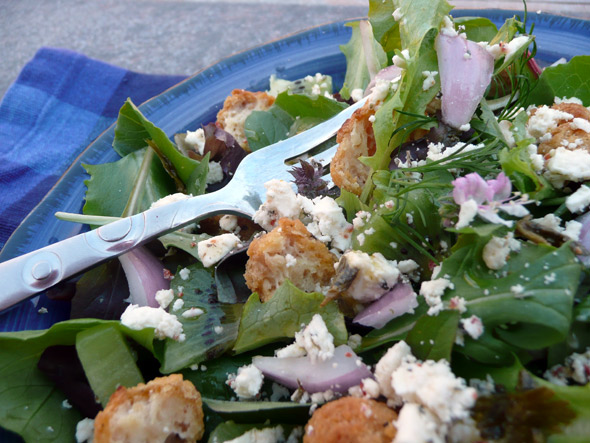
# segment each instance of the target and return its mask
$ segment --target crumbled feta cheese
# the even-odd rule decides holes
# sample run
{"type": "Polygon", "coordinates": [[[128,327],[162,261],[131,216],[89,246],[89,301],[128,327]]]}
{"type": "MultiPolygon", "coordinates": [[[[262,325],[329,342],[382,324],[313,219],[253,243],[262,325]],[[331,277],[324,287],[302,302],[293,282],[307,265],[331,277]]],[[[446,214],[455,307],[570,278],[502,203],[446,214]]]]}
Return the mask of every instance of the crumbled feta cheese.
{"type": "Polygon", "coordinates": [[[190,275],[190,269],[186,268],[184,268],[179,271],[179,275],[181,279],[185,281],[188,280],[188,279],[190,275]]]}
{"type": "Polygon", "coordinates": [[[280,349],[276,350],[275,354],[277,358],[286,358],[301,357],[306,355],[306,349],[295,342],[292,344],[280,349]]]}
{"type": "Polygon", "coordinates": [[[448,37],[453,37],[458,35],[457,31],[455,29],[454,24],[449,16],[445,16],[443,19],[443,23],[440,32],[443,35],[450,36],[448,37]]]}
{"type": "Polygon", "coordinates": [[[562,179],[578,182],[588,180],[590,179],[590,153],[582,149],[572,151],[563,147],[559,147],[553,151],[553,156],[547,161],[546,166],[548,171],[562,179]]]}
{"type": "Polygon", "coordinates": [[[67,409],[72,409],[72,406],[66,398],[65,400],[63,400],[62,404],[62,408],[67,409]]]}
{"type": "Polygon", "coordinates": [[[534,114],[529,119],[527,123],[527,129],[530,135],[534,137],[539,138],[557,127],[560,121],[565,120],[572,120],[574,115],[562,111],[551,108],[545,105],[544,105],[537,108],[534,114]]]}
{"type": "Polygon", "coordinates": [[[422,89],[424,91],[426,91],[436,84],[436,80],[435,79],[436,75],[438,75],[438,71],[423,71],[422,74],[425,78],[423,82],[422,89]]]}
{"type": "Polygon", "coordinates": [[[328,330],[321,315],[315,314],[310,322],[303,330],[296,333],[295,338],[296,344],[302,348],[304,348],[310,358],[311,362],[314,363],[319,359],[320,361],[324,361],[328,360],[334,356],[334,339],[332,335],[328,330]]]}
{"type": "Polygon", "coordinates": [[[283,386],[278,384],[279,383],[273,383],[272,386],[272,392],[270,398],[271,401],[278,401],[284,398],[289,398],[291,394],[289,390],[283,386]]]}
{"type": "Polygon", "coordinates": [[[183,300],[179,298],[173,303],[172,308],[173,311],[177,311],[181,309],[184,305],[184,300],[183,300]]]}
{"type": "Polygon", "coordinates": [[[217,183],[223,180],[224,176],[222,168],[220,162],[211,161],[208,166],[209,168],[206,179],[206,185],[217,183]]]}
{"type": "Polygon", "coordinates": [[[430,307],[428,311],[428,315],[436,315],[444,308],[441,298],[447,288],[453,289],[454,285],[446,278],[440,278],[429,281],[423,281],[420,289],[420,293],[425,299],[427,303],[430,307]]]}
{"type": "Polygon", "coordinates": [[[519,251],[521,245],[519,241],[515,239],[513,233],[511,232],[504,237],[493,236],[490,240],[484,247],[482,257],[486,265],[489,269],[498,270],[505,266],[508,258],[511,251],[519,251]]]}
{"type": "Polygon", "coordinates": [[[581,385],[587,385],[590,381],[590,348],[587,348],[584,353],[574,353],[567,357],[563,365],[558,365],[554,366],[545,372],[544,377],[551,382],[558,385],[565,386],[569,384],[570,380],[581,385]]]}
{"type": "Polygon", "coordinates": [[[562,233],[569,238],[574,241],[579,241],[583,225],[579,221],[572,220],[565,223],[565,228],[562,233]]]}
{"type": "Polygon", "coordinates": [[[351,91],[350,95],[353,101],[356,102],[360,101],[363,98],[364,94],[364,90],[360,88],[356,88],[351,91]]]}
{"type": "Polygon", "coordinates": [[[280,218],[298,219],[301,211],[301,206],[296,194],[293,189],[292,185],[285,181],[274,179],[265,183],[266,193],[266,201],[260,207],[253,217],[253,221],[261,226],[268,231],[272,230],[280,218]]]}
{"type": "MultiPolygon", "coordinates": [[[[540,154],[538,154],[538,149],[537,145],[533,144],[529,144],[527,147],[527,151],[531,160],[531,164],[536,172],[540,172],[543,168],[545,163],[544,157],[540,154]]],[[[540,138],[543,139],[543,137],[540,138]]]]}
{"type": "Polygon", "coordinates": [[[413,443],[417,442],[440,443],[445,443],[444,433],[440,423],[434,415],[426,409],[415,403],[406,403],[400,411],[396,421],[393,422],[397,430],[393,443],[413,443]]]}
{"type": "MultiPolygon", "coordinates": [[[[568,97],[570,98],[565,97],[559,98],[561,97],[555,97],[554,99],[554,103],[557,104],[568,103],[572,103],[576,104],[583,105],[583,103],[579,98],[575,97],[568,97]]],[[[563,59],[563,63],[565,63],[568,61],[565,59],[563,59]]]]}
{"type": "Polygon", "coordinates": [[[84,418],[77,423],[76,428],[75,438],[77,443],[92,442],[94,435],[94,419],[88,418],[84,418]]]}
{"type": "Polygon", "coordinates": [[[482,320],[478,317],[474,315],[466,319],[461,319],[461,324],[463,328],[472,338],[476,340],[483,334],[484,330],[484,326],[482,320]]]}
{"type": "Polygon", "coordinates": [[[396,8],[398,9],[395,9],[392,15],[395,21],[401,21],[403,17],[403,13],[401,12],[401,8],[396,8]]]}
{"type": "Polygon", "coordinates": [[[412,354],[410,347],[402,340],[397,343],[389,349],[376,365],[374,375],[382,394],[389,399],[392,405],[397,405],[401,404],[401,399],[397,396],[395,391],[392,386],[392,375],[402,364],[403,360],[415,361],[415,358],[412,354]]]}
{"type": "Polygon", "coordinates": [[[181,316],[186,319],[193,318],[197,317],[205,313],[202,309],[193,307],[194,308],[190,308],[182,313],[181,316]]]}
{"type": "Polygon", "coordinates": [[[284,442],[285,440],[284,431],[281,425],[278,426],[269,428],[269,427],[260,429],[254,428],[246,432],[240,436],[230,440],[225,440],[226,443],[271,443],[284,442]]]}
{"type": "Polygon", "coordinates": [[[223,326],[218,325],[214,327],[214,330],[215,334],[219,335],[223,333],[224,329],[223,326]]]}
{"type": "Polygon", "coordinates": [[[347,290],[347,294],[354,299],[362,303],[367,303],[376,300],[395,286],[399,278],[400,273],[398,268],[396,262],[388,260],[380,253],[375,253],[371,255],[360,251],[352,250],[345,253],[340,260],[345,260],[347,266],[358,270],[357,274],[347,290]]]}
{"type": "Polygon", "coordinates": [[[483,144],[479,144],[475,145],[471,144],[466,144],[462,142],[457,143],[451,147],[447,147],[441,143],[433,143],[431,142],[428,146],[427,158],[433,161],[437,161],[448,157],[458,152],[465,153],[483,148],[485,146],[483,144]]]}
{"type": "Polygon", "coordinates": [[[590,187],[582,185],[582,186],[572,194],[567,197],[565,204],[569,211],[573,213],[577,213],[581,212],[590,205],[590,187]]]}
{"type": "Polygon", "coordinates": [[[463,297],[455,296],[456,297],[452,297],[449,301],[449,309],[453,309],[457,310],[461,313],[462,313],[466,312],[467,308],[466,307],[466,302],[464,298],[463,297]]]}
{"type": "Polygon", "coordinates": [[[366,378],[361,380],[361,388],[365,398],[377,398],[381,395],[380,387],[378,382],[371,378],[366,378]]]}
{"type": "Polygon", "coordinates": [[[286,263],[286,267],[288,268],[296,265],[297,261],[297,259],[293,256],[290,254],[286,254],[285,257],[286,263]]]}
{"type": "Polygon", "coordinates": [[[352,222],[353,224],[354,229],[361,229],[370,218],[371,217],[371,213],[367,211],[358,211],[355,216],[355,217],[352,222]]]}
{"type": "Polygon", "coordinates": [[[510,287],[510,291],[514,294],[515,298],[524,298],[524,294],[525,290],[524,286],[520,284],[518,284],[510,287]]]}
{"type": "Polygon", "coordinates": [[[151,204],[150,209],[161,207],[169,204],[188,199],[192,197],[192,195],[188,195],[183,193],[175,193],[162,198],[156,201],[151,204]]]}
{"type": "Polygon", "coordinates": [[[323,242],[330,242],[332,247],[342,251],[349,249],[351,244],[351,235],[353,228],[351,224],[347,222],[341,207],[337,204],[335,200],[329,197],[318,197],[310,200],[300,196],[301,206],[303,211],[313,219],[306,226],[308,230],[314,237],[323,242]]]}
{"type": "Polygon", "coordinates": [[[360,346],[362,342],[362,336],[358,334],[351,334],[348,338],[347,344],[350,347],[354,350],[360,346]]]}
{"type": "Polygon", "coordinates": [[[187,338],[183,332],[183,327],[175,315],[170,314],[160,307],[154,308],[147,306],[141,306],[130,304],[126,309],[121,316],[121,323],[133,330],[140,330],[146,328],[155,328],[155,336],[160,339],[169,338],[182,342],[187,338]]]}
{"type": "Polygon", "coordinates": [[[171,289],[162,289],[157,291],[155,295],[155,299],[158,303],[161,308],[166,309],[172,301],[174,298],[174,291],[171,289]]]}
{"type": "Polygon", "coordinates": [[[399,261],[397,265],[398,269],[401,273],[408,274],[415,271],[419,268],[419,266],[414,260],[408,259],[409,260],[405,260],[399,261]]]}
{"type": "Polygon", "coordinates": [[[223,234],[198,242],[197,247],[198,256],[205,267],[210,267],[219,261],[232,250],[240,244],[240,239],[234,233],[229,233],[227,234],[223,234]]]}
{"type": "Polygon", "coordinates": [[[502,46],[502,50],[506,58],[510,57],[514,53],[518,51],[530,43],[530,36],[519,36],[514,38],[508,43],[502,46]]]}
{"type": "Polygon", "coordinates": [[[220,218],[219,223],[220,228],[225,231],[230,232],[235,232],[238,227],[238,217],[234,215],[225,215],[220,218]]]}
{"type": "Polygon", "coordinates": [[[195,131],[187,131],[185,141],[185,143],[192,145],[200,155],[204,155],[204,150],[206,139],[203,128],[200,128],[195,131]]]}
{"type": "Polygon", "coordinates": [[[258,394],[262,385],[264,377],[261,371],[253,365],[239,367],[237,375],[231,374],[228,377],[227,383],[234,391],[240,399],[254,399],[258,394]]]}
{"type": "Polygon", "coordinates": [[[515,145],[515,141],[514,136],[511,130],[512,124],[509,120],[502,120],[498,122],[499,126],[502,134],[509,148],[510,147],[514,147],[515,145]]]}
{"type": "Polygon", "coordinates": [[[477,394],[475,389],[468,387],[463,379],[457,377],[452,373],[449,363],[443,359],[438,361],[428,360],[421,362],[405,358],[396,370],[391,374],[391,385],[394,391],[398,395],[407,403],[416,403],[426,408],[438,418],[442,423],[449,423],[456,419],[461,419],[469,417],[469,409],[474,405],[477,394]]]}
{"type": "Polygon", "coordinates": [[[590,133],[590,121],[582,118],[573,118],[573,120],[571,124],[570,122],[571,127],[575,130],[579,129],[585,131],[586,133],[590,133]]]}

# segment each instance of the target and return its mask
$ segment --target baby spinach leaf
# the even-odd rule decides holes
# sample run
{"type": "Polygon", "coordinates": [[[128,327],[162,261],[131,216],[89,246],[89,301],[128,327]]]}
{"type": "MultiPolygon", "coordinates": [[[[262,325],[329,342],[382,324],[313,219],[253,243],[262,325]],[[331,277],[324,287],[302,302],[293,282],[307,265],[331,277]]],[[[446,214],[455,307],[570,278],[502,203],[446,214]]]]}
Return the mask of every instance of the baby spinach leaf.
{"type": "Polygon", "coordinates": [[[467,39],[475,42],[479,42],[483,41],[488,42],[494,38],[498,32],[498,28],[493,22],[486,18],[482,17],[454,17],[453,20],[456,26],[462,26],[466,29],[464,31],[467,35],[467,39]]]}
{"type": "Polygon", "coordinates": [[[188,253],[198,259],[198,255],[197,246],[198,242],[205,240],[211,237],[207,234],[193,234],[179,230],[164,235],[158,238],[164,247],[175,247],[188,253]]]}
{"type": "Polygon", "coordinates": [[[405,340],[412,349],[412,353],[418,358],[422,360],[430,359],[436,361],[442,359],[451,360],[451,353],[454,343],[460,316],[458,310],[444,310],[436,316],[425,315],[419,318],[414,326],[407,336],[405,340]]]}
{"type": "Polygon", "coordinates": [[[215,400],[208,398],[203,398],[204,404],[212,410],[227,420],[233,420],[240,423],[254,423],[269,419],[280,422],[301,424],[306,422],[309,418],[309,404],[302,404],[290,402],[232,401],[215,400]]]}
{"type": "Polygon", "coordinates": [[[585,55],[583,56],[575,56],[567,63],[550,67],[544,69],[538,81],[532,90],[527,100],[527,104],[545,105],[552,105],[554,101],[555,97],[577,97],[583,102],[584,106],[590,106],[590,76],[587,75],[590,70],[590,56],[585,55]]]}
{"type": "Polygon", "coordinates": [[[118,386],[132,387],[144,382],[142,375],[137,366],[130,349],[122,334],[116,327],[107,324],[96,326],[80,332],[76,336],[76,349],[86,375],[94,393],[104,407],[118,386]]]}
{"type": "Polygon", "coordinates": [[[450,275],[454,288],[445,292],[444,299],[459,296],[466,299],[467,312],[464,316],[476,315],[482,320],[485,328],[484,334],[491,334],[508,344],[518,348],[531,350],[540,349],[564,340],[567,336],[572,320],[573,297],[577,289],[581,272],[581,267],[569,245],[565,244],[558,249],[544,245],[522,244],[520,252],[512,254],[508,264],[496,273],[488,269],[482,259],[482,250],[488,239],[469,235],[461,235],[452,255],[442,263],[441,275],[450,275]]]}
{"type": "Polygon", "coordinates": [[[360,25],[359,21],[345,24],[352,28],[352,37],[346,45],[341,45],[340,48],[347,60],[347,68],[343,85],[340,91],[340,95],[347,100],[351,97],[351,92],[355,89],[365,89],[369,83],[371,79],[367,63],[371,63],[375,66],[377,71],[387,66],[387,56],[380,44],[372,38],[373,42],[371,49],[371,54],[366,54],[361,35],[360,25]]]}
{"type": "Polygon", "coordinates": [[[151,142],[157,149],[160,155],[170,162],[179,178],[189,189],[191,175],[199,162],[183,155],[169,138],[164,131],[145,118],[139,109],[128,99],[120,110],[115,131],[115,138],[113,144],[113,149],[123,157],[129,154],[145,147],[151,142]]]}
{"type": "Polygon", "coordinates": [[[254,111],[246,118],[244,129],[249,147],[253,152],[287,138],[289,130],[295,119],[280,107],[274,105],[266,111],[254,111]]]}
{"type": "Polygon", "coordinates": [[[37,368],[37,363],[44,350],[49,346],[62,345],[74,345],[78,332],[100,325],[111,325],[152,351],[153,330],[134,331],[124,327],[120,323],[90,319],[84,320],[71,320],[55,324],[49,330],[9,332],[0,334],[0,411],[0,426],[17,433],[27,441],[33,442],[48,441],[74,441],[76,423],[82,418],[75,409],[63,408],[62,403],[67,397],[37,368]]]}
{"type": "Polygon", "coordinates": [[[290,94],[285,92],[278,95],[274,104],[281,108],[294,118],[310,118],[317,119],[318,122],[329,119],[349,106],[345,103],[336,101],[321,95],[312,97],[308,95],[298,94],[290,94]]]}
{"type": "Polygon", "coordinates": [[[319,307],[324,300],[324,296],[319,293],[307,293],[299,290],[288,280],[280,286],[271,299],[262,304],[256,292],[246,302],[240,323],[238,337],[233,349],[237,353],[241,353],[281,339],[292,338],[301,328],[302,324],[309,324],[314,314],[320,314],[333,337],[335,346],[346,343],[347,335],[344,319],[335,302],[331,302],[323,307],[319,307]]]}
{"type": "Polygon", "coordinates": [[[176,191],[174,185],[163,168],[160,161],[148,153],[146,148],[134,152],[115,162],[96,165],[82,165],[90,175],[90,179],[85,181],[87,187],[86,200],[83,210],[84,214],[120,217],[128,206],[131,195],[135,201],[133,205],[136,212],[147,210],[153,202],[176,191]],[[143,161],[146,157],[151,158],[148,169],[143,161]],[[139,175],[140,171],[144,172],[139,175]]]}
{"type": "Polygon", "coordinates": [[[184,301],[184,305],[178,312],[172,311],[183,325],[186,340],[182,342],[171,340],[166,341],[160,369],[163,373],[170,373],[194,364],[198,364],[206,360],[212,359],[231,349],[238,332],[238,326],[242,305],[238,304],[225,304],[219,303],[214,279],[209,271],[205,270],[199,262],[186,267],[190,271],[188,279],[183,281],[178,271],[171,282],[171,287],[178,296],[174,300],[171,305],[180,298],[184,301]],[[184,318],[181,314],[192,307],[202,309],[205,313],[193,318],[184,318]]]}

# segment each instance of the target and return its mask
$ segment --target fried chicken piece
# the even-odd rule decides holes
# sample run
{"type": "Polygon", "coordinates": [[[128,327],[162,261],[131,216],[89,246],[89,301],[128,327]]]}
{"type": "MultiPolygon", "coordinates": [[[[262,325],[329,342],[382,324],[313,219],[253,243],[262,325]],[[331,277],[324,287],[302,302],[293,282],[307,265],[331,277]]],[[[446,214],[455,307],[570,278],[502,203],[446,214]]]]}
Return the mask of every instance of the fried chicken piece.
{"type": "Polygon", "coordinates": [[[360,196],[363,187],[368,178],[370,168],[359,161],[359,157],[364,156],[370,156],[374,155],[376,148],[375,140],[372,123],[369,118],[375,114],[375,107],[367,102],[363,107],[355,111],[351,117],[344,124],[337,133],[337,137],[338,149],[331,163],[330,170],[333,181],[339,187],[360,196]]]}
{"type": "Polygon", "coordinates": [[[384,404],[374,400],[352,397],[345,397],[327,403],[315,411],[306,426],[303,443],[329,443],[333,442],[368,443],[392,442],[395,437],[396,429],[393,423],[397,418],[397,413],[384,404]]]}
{"type": "Polygon", "coordinates": [[[181,374],[173,374],[166,377],[157,378],[146,384],[141,383],[135,387],[131,388],[119,387],[112,395],[104,410],[99,413],[95,420],[94,443],[125,443],[129,442],[138,443],[144,442],[149,443],[172,441],[183,442],[194,442],[202,438],[204,431],[204,418],[201,397],[199,393],[190,381],[184,381],[181,374]]]}
{"type": "Polygon", "coordinates": [[[262,302],[267,301],[272,297],[276,289],[288,278],[299,289],[309,292],[317,290],[317,285],[327,286],[335,272],[334,265],[336,258],[328,249],[326,245],[312,236],[301,221],[282,218],[278,222],[278,226],[270,232],[252,241],[247,252],[249,259],[247,263],[245,276],[248,289],[258,293],[262,302]]]}
{"type": "Polygon", "coordinates": [[[244,128],[245,122],[248,116],[254,111],[264,111],[271,107],[274,102],[275,98],[265,92],[252,92],[240,89],[236,89],[225,99],[223,107],[217,114],[217,125],[222,129],[230,133],[244,150],[249,151],[248,143],[245,135],[244,128]]]}
{"type": "MultiPolygon", "coordinates": [[[[550,130],[551,138],[547,141],[542,141],[538,147],[538,153],[544,155],[549,154],[551,150],[561,147],[565,147],[569,149],[584,149],[590,152],[590,134],[584,130],[576,127],[572,124],[573,120],[564,120],[559,122],[556,128],[550,130]]],[[[551,106],[551,108],[573,115],[574,118],[579,118],[590,122],[590,111],[582,105],[575,103],[562,103],[551,106]]]]}

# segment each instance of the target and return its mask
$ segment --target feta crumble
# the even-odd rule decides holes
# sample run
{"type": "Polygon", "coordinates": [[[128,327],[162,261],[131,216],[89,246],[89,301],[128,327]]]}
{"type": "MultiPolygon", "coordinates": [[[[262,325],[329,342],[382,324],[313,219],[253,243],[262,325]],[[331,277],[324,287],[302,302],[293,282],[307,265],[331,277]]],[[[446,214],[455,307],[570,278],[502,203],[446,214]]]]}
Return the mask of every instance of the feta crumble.
{"type": "Polygon", "coordinates": [[[484,330],[484,326],[482,320],[478,317],[474,315],[466,319],[461,319],[460,323],[467,334],[469,334],[472,338],[476,340],[483,334],[484,330]]]}
{"type": "Polygon", "coordinates": [[[94,419],[88,418],[84,418],[77,423],[76,428],[75,438],[77,443],[92,442],[94,435],[94,419]]]}
{"type": "Polygon", "coordinates": [[[504,237],[493,236],[484,247],[483,250],[482,257],[487,267],[493,270],[498,270],[504,267],[511,251],[519,251],[521,246],[520,242],[514,238],[512,231],[504,237]]]}
{"type": "Polygon", "coordinates": [[[317,360],[324,361],[331,359],[334,355],[334,339],[332,335],[328,330],[323,318],[319,314],[315,314],[309,324],[301,331],[295,333],[295,342],[299,347],[304,348],[312,363],[315,363],[317,360]]]}
{"type": "Polygon", "coordinates": [[[184,300],[183,300],[179,298],[173,303],[172,308],[173,311],[177,311],[181,309],[184,305],[184,300]]]}
{"type": "Polygon", "coordinates": [[[441,443],[446,441],[439,431],[441,424],[433,414],[428,410],[415,403],[406,403],[402,408],[394,424],[397,430],[393,443],[413,443],[418,442],[441,443]]]}
{"type": "Polygon", "coordinates": [[[438,71],[423,71],[422,74],[425,78],[423,82],[422,88],[423,92],[428,90],[436,84],[436,80],[435,79],[436,75],[438,75],[438,71]]]}
{"type": "Polygon", "coordinates": [[[557,185],[560,180],[563,186],[563,180],[568,180],[576,182],[584,181],[590,179],[590,154],[585,150],[570,150],[563,147],[559,147],[552,152],[552,157],[546,163],[546,167],[549,172],[556,177],[550,177],[553,183],[558,178],[557,185]]]}
{"type": "Polygon", "coordinates": [[[232,389],[240,399],[254,399],[258,394],[262,385],[264,377],[261,371],[253,365],[239,367],[237,374],[230,374],[226,382],[232,389]]]}
{"type": "Polygon", "coordinates": [[[190,308],[182,313],[181,316],[186,319],[193,318],[197,317],[205,313],[202,309],[193,307],[194,308],[190,308]]]}
{"type": "Polygon", "coordinates": [[[203,128],[200,128],[195,131],[187,131],[185,139],[185,143],[192,145],[200,155],[204,155],[204,150],[206,139],[203,128]]]}
{"type": "Polygon", "coordinates": [[[573,213],[577,213],[581,212],[590,205],[590,188],[584,185],[583,185],[572,194],[567,197],[565,204],[569,211],[573,213]]]}
{"type": "Polygon", "coordinates": [[[176,193],[164,197],[154,202],[150,205],[150,209],[161,207],[169,204],[188,199],[192,197],[192,195],[188,195],[183,193],[176,193]]]}
{"type": "Polygon", "coordinates": [[[162,289],[157,291],[155,295],[155,299],[158,303],[161,308],[166,309],[170,304],[174,298],[174,291],[171,289],[162,289]]]}
{"type": "Polygon", "coordinates": [[[180,278],[184,281],[188,280],[188,279],[190,275],[190,269],[186,268],[184,268],[180,270],[179,273],[180,278]]]}
{"type": "Polygon", "coordinates": [[[545,105],[544,105],[537,108],[534,114],[529,119],[527,123],[527,130],[530,135],[538,139],[547,133],[556,128],[560,121],[565,120],[571,120],[575,117],[573,115],[562,111],[551,108],[545,105]]]}
{"type": "Polygon", "coordinates": [[[220,228],[225,231],[229,232],[233,232],[237,230],[238,226],[238,217],[234,215],[225,215],[220,218],[219,223],[220,228]]]}
{"type": "Polygon", "coordinates": [[[444,307],[441,298],[447,288],[453,289],[454,285],[446,278],[440,278],[429,281],[422,282],[420,290],[420,294],[424,297],[426,302],[430,307],[428,311],[428,315],[437,315],[444,307]]]}
{"type": "Polygon", "coordinates": [[[301,206],[293,187],[287,182],[283,180],[274,179],[265,183],[266,193],[266,200],[255,213],[252,220],[268,231],[272,230],[280,218],[298,219],[301,211],[301,206]]]}
{"type": "Polygon", "coordinates": [[[219,261],[232,250],[240,244],[240,239],[234,233],[228,233],[213,237],[209,239],[198,242],[197,247],[198,256],[205,267],[210,267],[219,261]]]}
{"type": "Polygon", "coordinates": [[[182,325],[178,320],[176,316],[168,313],[160,307],[154,308],[147,306],[141,306],[131,304],[126,309],[121,316],[121,323],[133,330],[140,330],[146,328],[155,328],[155,336],[160,339],[169,338],[182,342],[186,339],[182,325]]]}

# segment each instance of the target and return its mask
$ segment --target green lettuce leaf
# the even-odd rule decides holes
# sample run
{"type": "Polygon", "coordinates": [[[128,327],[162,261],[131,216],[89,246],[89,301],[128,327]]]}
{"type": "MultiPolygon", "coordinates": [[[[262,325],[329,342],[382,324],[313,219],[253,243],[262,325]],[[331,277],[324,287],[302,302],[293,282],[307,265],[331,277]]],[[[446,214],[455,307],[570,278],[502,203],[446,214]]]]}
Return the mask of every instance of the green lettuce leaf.
{"type": "Polygon", "coordinates": [[[323,307],[319,306],[324,300],[324,296],[320,293],[306,293],[295,287],[290,281],[285,281],[275,293],[271,299],[264,303],[260,301],[258,294],[254,293],[248,300],[245,305],[240,323],[238,337],[233,349],[235,353],[240,353],[257,348],[266,344],[292,337],[300,330],[302,324],[308,324],[315,313],[321,315],[329,331],[334,337],[335,346],[346,343],[347,339],[347,333],[342,313],[338,309],[336,302],[331,302],[323,307]]]}
{"type": "Polygon", "coordinates": [[[135,213],[147,210],[154,201],[175,192],[174,184],[162,166],[161,162],[145,148],[136,151],[115,162],[96,165],[83,165],[91,178],[85,181],[87,188],[85,200],[86,200],[83,210],[84,214],[119,217],[127,210],[132,199],[135,213]]]}
{"type": "Polygon", "coordinates": [[[122,326],[116,321],[106,321],[91,319],[80,319],[58,323],[46,330],[0,333],[0,410],[0,426],[16,433],[28,442],[55,441],[74,441],[76,424],[82,418],[79,412],[74,409],[63,408],[62,403],[66,398],[45,376],[37,367],[37,363],[42,353],[47,347],[57,345],[74,345],[78,333],[100,325],[109,325],[153,352],[153,329],[134,331],[122,326]]]}
{"type": "Polygon", "coordinates": [[[340,95],[345,99],[349,99],[351,94],[354,89],[365,89],[371,80],[370,72],[367,63],[371,63],[375,73],[387,66],[387,56],[380,44],[373,39],[373,42],[371,54],[366,54],[362,40],[360,26],[360,22],[352,22],[345,25],[352,27],[352,37],[346,45],[341,45],[340,48],[347,60],[347,68],[343,85],[340,91],[340,95]]]}
{"type": "Polygon", "coordinates": [[[401,44],[399,28],[399,24],[393,19],[394,5],[392,1],[373,0],[369,0],[369,8],[368,17],[373,29],[373,33],[375,38],[381,45],[383,49],[388,55],[388,59],[390,59],[394,51],[402,49],[401,44]]]}
{"type": "Polygon", "coordinates": [[[421,360],[436,360],[445,359],[451,362],[451,353],[454,343],[460,317],[459,311],[454,310],[441,311],[438,316],[431,316],[425,315],[418,319],[416,323],[406,336],[405,341],[412,349],[412,354],[421,360]]]}
{"type": "Polygon", "coordinates": [[[128,99],[120,110],[115,131],[115,137],[112,148],[123,157],[149,145],[156,151],[168,169],[182,181],[188,191],[195,194],[195,179],[192,175],[195,169],[199,166],[199,162],[183,155],[168,137],[164,131],[145,118],[139,109],[128,99]]]}
{"type": "MultiPolygon", "coordinates": [[[[186,267],[190,272],[187,280],[183,280],[177,272],[171,283],[171,287],[177,295],[183,294],[181,298],[184,302],[182,309],[175,313],[182,324],[186,339],[182,342],[171,340],[166,340],[160,369],[163,373],[171,373],[186,367],[212,359],[228,351],[233,345],[238,333],[238,325],[242,308],[242,304],[222,304],[217,301],[217,293],[214,279],[210,272],[204,269],[199,262],[186,267]],[[196,318],[184,318],[181,314],[189,308],[199,308],[205,312],[196,318]]],[[[171,305],[180,297],[176,296],[171,305]]]]}
{"type": "Polygon", "coordinates": [[[590,77],[587,72],[590,72],[590,56],[586,55],[582,56],[575,56],[567,63],[551,67],[547,67],[540,76],[538,81],[528,97],[527,104],[545,105],[553,105],[555,97],[564,98],[577,97],[583,102],[584,106],[590,106],[590,77]]]}
{"type": "Polygon", "coordinates": [[[495,38],[498,32],[497,26],[489,19],[482,17],[454,17],[453,20],[456,26],[461,26],[466,27],[464,31],[467,35],[467,39],[475,42],[479,42],[483,41],[488,42],[495,38]]]}
{"type": "MultiPolygon", "coordinates": [[[[443,262],[440,275],[449,275],[454,286],[453,290],[447,290],[444,295],[445,300],[457,296],[465,298],[467,310],[463,317],[475,315],[482,319],[485,329],[484,335],[475,342],[476,346],[487,335],[506,344],[511,347],[529,350],[541,349],[564,340],[567,336],[572,320],[573,299],[580,281],[581,267],[568,243],[557,249],[549,246],[529,244],[522,244],[520,252],[511,254],[510,260],[501,270],[494,272],[488,269],[482,258],[482,250],[490,237],[481,237],[465,234],[461,235],[452,255],[443,262]]],[[[470,357],[477,358],[484,353],[470,353],[470,357]]]]}

